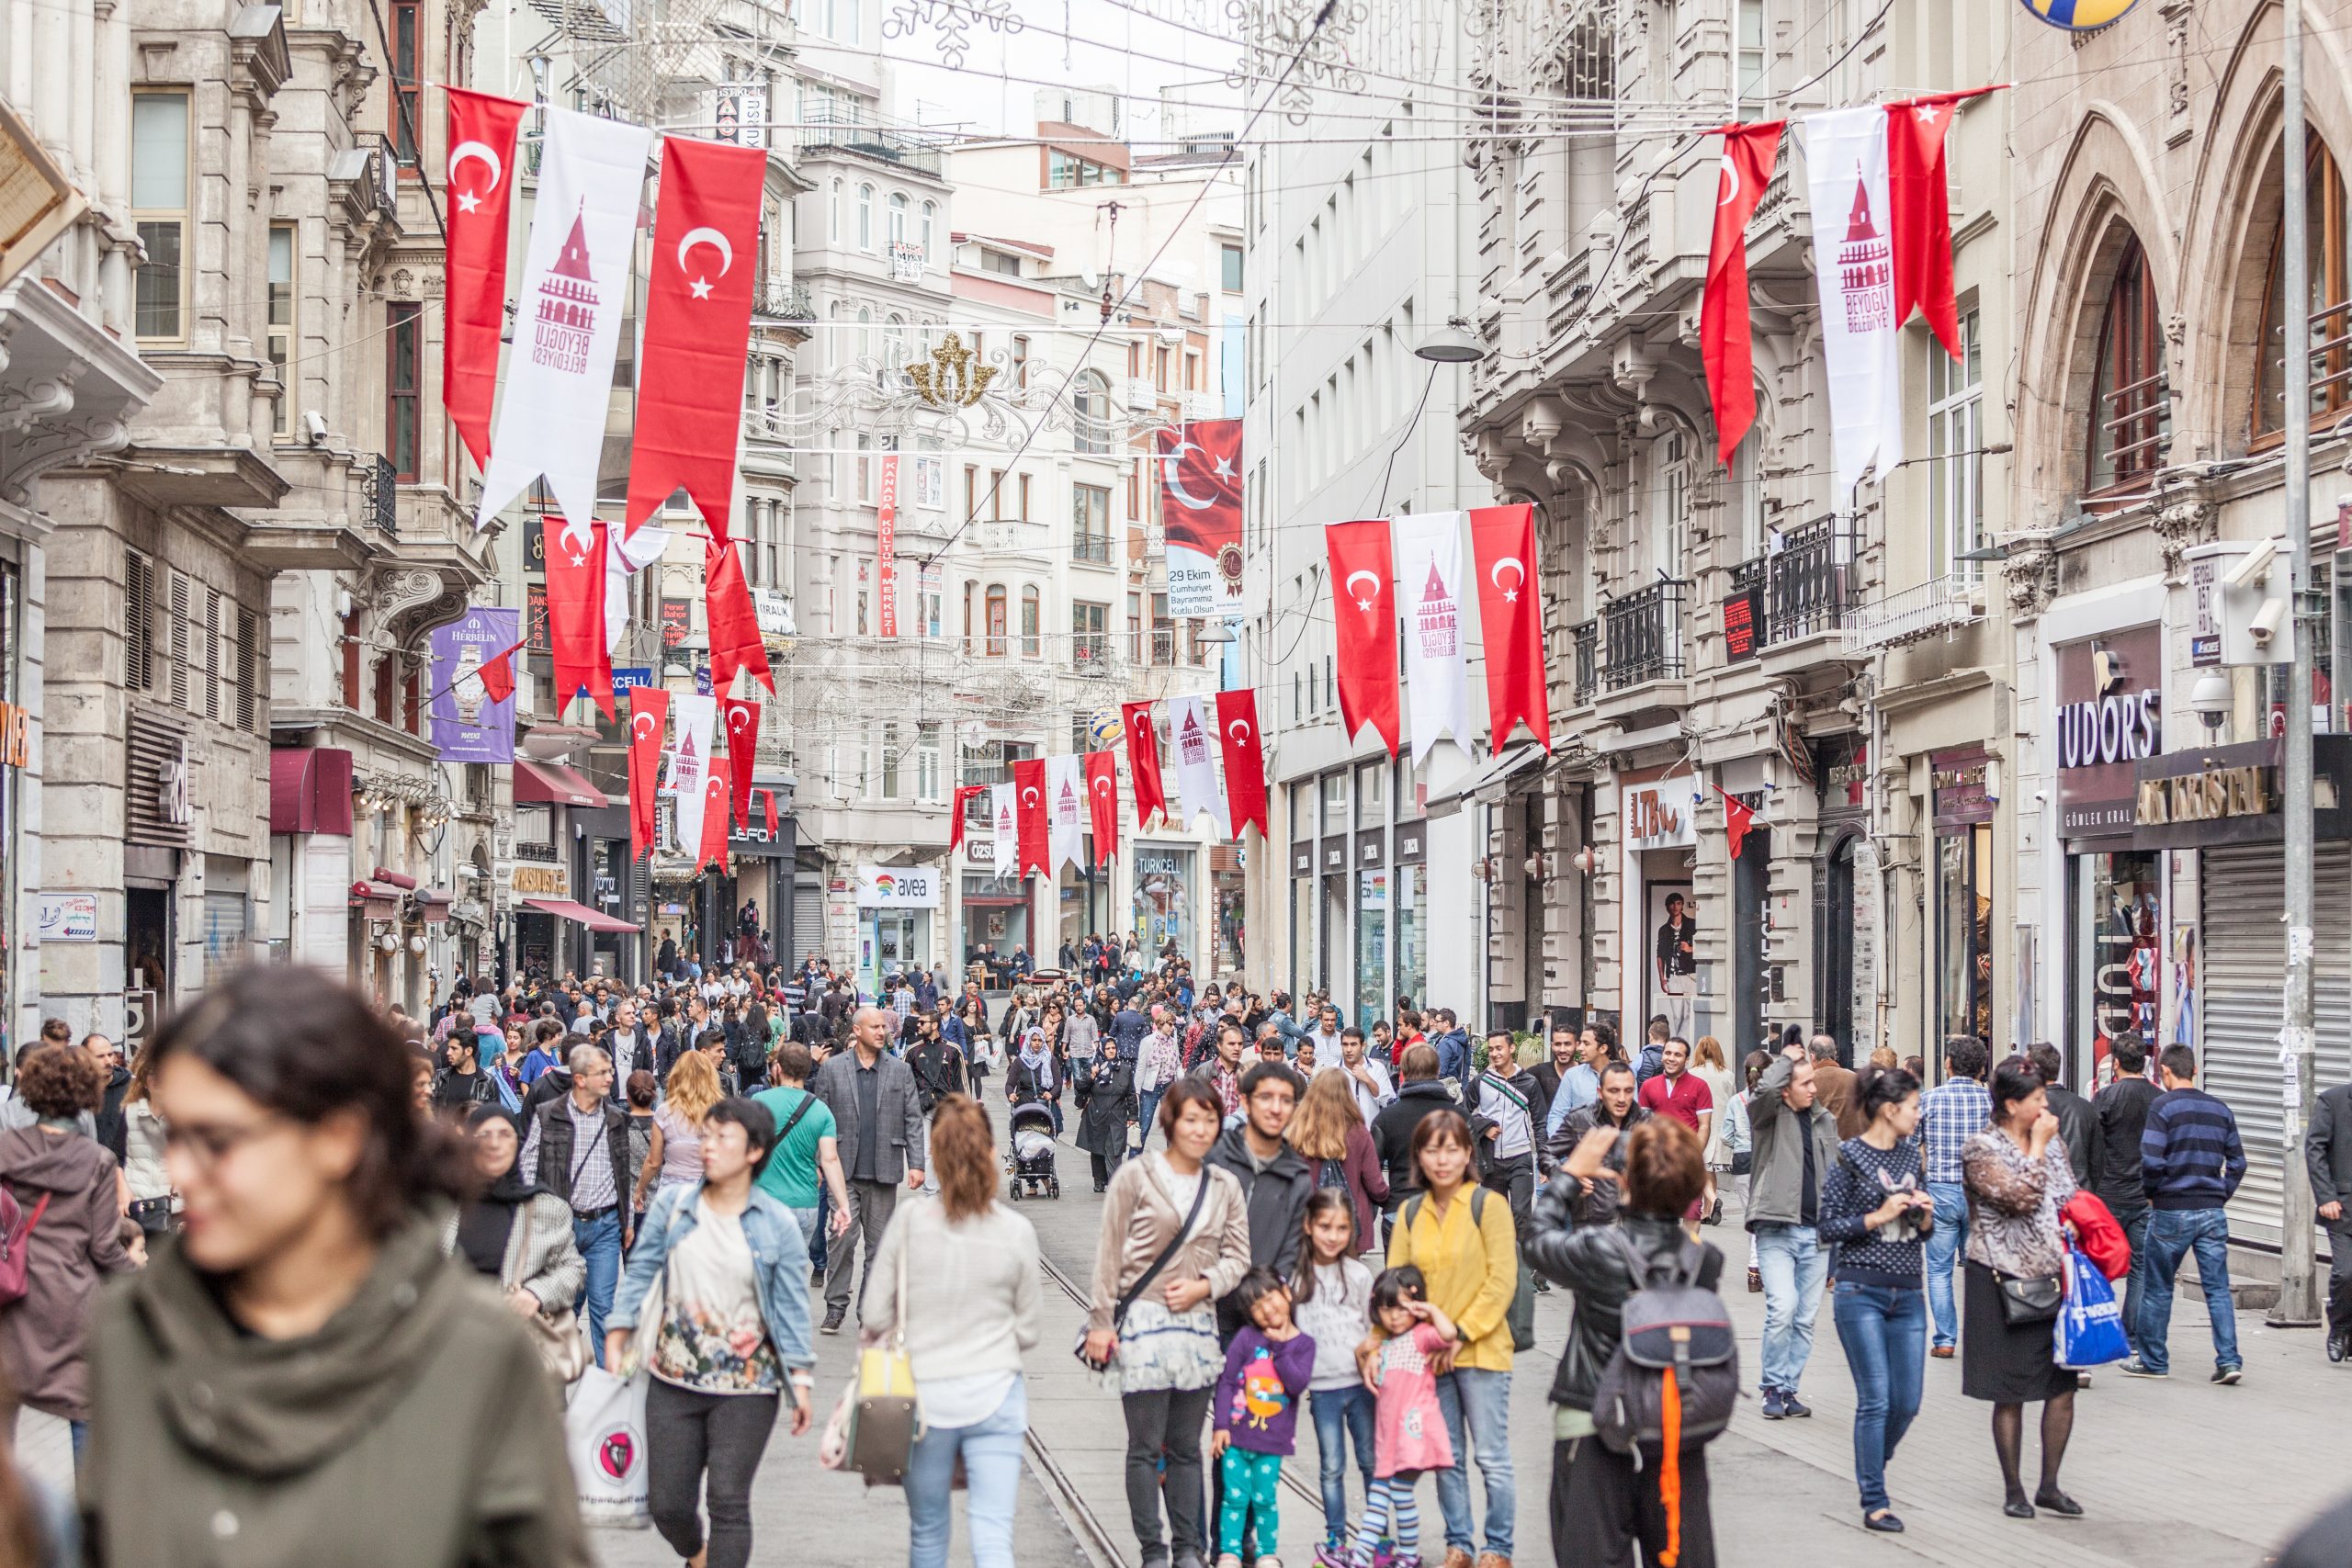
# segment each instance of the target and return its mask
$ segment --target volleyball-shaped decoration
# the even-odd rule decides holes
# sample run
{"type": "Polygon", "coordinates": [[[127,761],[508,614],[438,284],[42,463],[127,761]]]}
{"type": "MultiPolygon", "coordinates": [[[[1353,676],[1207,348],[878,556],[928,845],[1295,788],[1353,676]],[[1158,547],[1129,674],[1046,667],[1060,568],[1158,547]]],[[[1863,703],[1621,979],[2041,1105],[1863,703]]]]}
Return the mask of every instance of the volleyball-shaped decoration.
{"type": "Polygon", "coordinates": [[[1114,706],[1096,709],[1090,716],[1088,731],[1090,749],[1097,750],[1110,749],[1118,742],[1124,731],[1121,715],[1114,706]]]}
{"type": "Polygon", "coordinates": [[[2039,18],[2052,25],[2075,31],[2087,31],[2104,28],[2119,20],[2133,7],[2138,0],[2023,0],[2027,9],[2039,18]]]}

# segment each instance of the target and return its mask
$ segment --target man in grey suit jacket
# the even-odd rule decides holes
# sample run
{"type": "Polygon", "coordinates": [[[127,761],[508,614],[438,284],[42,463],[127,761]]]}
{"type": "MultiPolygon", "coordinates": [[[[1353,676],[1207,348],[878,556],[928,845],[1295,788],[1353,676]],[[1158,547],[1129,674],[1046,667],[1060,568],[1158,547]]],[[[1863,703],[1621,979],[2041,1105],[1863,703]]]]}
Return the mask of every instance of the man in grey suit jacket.
{"type": "MultiPolygon", "coordinates": [[[[852,1050],[830,1056],[817,1071],[810,1090],[834,1115],[840,1159],[848,1179],[849,1198],[866,1258],[872,1258],[893,1213],[901,1179],[911,1191],[923,1188],[924,1127],[912,1071],[887,1049],[892,1021],[879,1008],[860,1008],[852,1020],[852,1050]]],[[[831,1242],[826,1264],[824,1334],[839,1332],[852,1295],[854,1235],[843,1235],[831,1242]]]]}
{"type": "Polygon", "coordinates": [[[2352,1358],[2352,1084],[2337,1086],[2321,1093],[2306,1142],[2306,1161],[2320,1220],[2329,1230],[2332,1257],[2328,1305],[2327,1354],[2331,1361],[2340,1363],[2352,1358]]]}

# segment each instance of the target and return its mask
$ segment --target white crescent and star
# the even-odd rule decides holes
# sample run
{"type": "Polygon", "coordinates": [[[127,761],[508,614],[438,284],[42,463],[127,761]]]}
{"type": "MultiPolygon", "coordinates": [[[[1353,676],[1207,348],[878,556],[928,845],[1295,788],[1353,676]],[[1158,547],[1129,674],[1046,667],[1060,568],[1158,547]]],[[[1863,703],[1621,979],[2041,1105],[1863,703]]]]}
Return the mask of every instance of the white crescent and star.
{"type": "Polygon", "coordinates": [[[1736,162],[1727,148],[1722,157],[1720,166],[1722,193],[1717,203],[1719,207],[1731,205],[1740,195],[1741,184],[1736,162]]]}
{"type": "Polygon", "coordinates": [[[1348,574],[1343,586],[1352,595],[1358,578],[1371,584],[1366,596],[1355,600],[1359,611],[1370,612],[1374,606],[1380,593],[1381,587],[1378,576],[1367,570],[1360,569],[1348,574]]]}
{"type": "MultiPolygon", "coordinates": [[[[715,246],[722,257],[718,275],[722,277],[731,269],[732,254],[731,243],[720,231],[709,226],[699,226],[689,231],[680,241],[677,252],[677,264],[682,274],[690,271],[689,254],[695,246],[705,244],[715,246]]],[[[714,285],[704,276],[695,276],[689,286],[695,299],[710,299],[714,285]]]]}
{"type": "Polygon", "coordinates": [[[1490,580],[1496,587],[1502,590],[1505,603],[1515,603],[1519,596],[1519,590],[1525,582],[1526,575],[1523,564],[1516,557],[1506,557],[1496,561],[1490,570],[1490,580]],[[1502,583],[1500,574],[1505,567],[1510,567],[1517,575],[1518,581],[1506,589],[1502,583]]]}
{"type": "Polygon", "coordinates": [[[639,713],[632,722],[633,733],[640,737],[650,737],[655,733],[656,728],[653,716],[650,713],[639,713]]]}
{"type": "Polygon", "coordinates": [[[1246,747],[1250,744],[1251,728],[1248,721],[1237,717],[1227,726],[1227,732],[1234,738],[1237,744],[1246,747]]]}
{"type": "Polygon", "coordinates": [[[1093,781],[1091,786],[1095,793],[1107,796],[1112,791],[1114,787],[1112,781],[1108,776],[1098,775],[1093,781]]]}
{"type": "Polygon", "coordinates": [[[729,728],[730,732],[739,730],[748,723],[750,716],[748,709],[741,706],[733,706],[729,711],[729,728]]]}
{"type": "Polygon", "coordinates": [[[1035,803],[1041,798],[1039,791],[1033,785],[1023,790],[1021,795],[1022,802],[1024,806],[1035,803]]]}
{"type": "Polygon", "coordinates": [[[456,198],[460,210],[467,213],[476,212],[483,198],[497,189],[503,177],[503,166],[495,151],[482,141],[468,140],[459,143],[450,152],[447,168],[447,180],[452,186],[456,185],[461,164],[469,159],[477,159],[484,163],[490,170],[489,183],[479,192],[459,190],[456,198]]]}
{"type": "Polygon", "coordinates": [[[1186,450],[1205,451],[1197,443],[1187,440],[1180,443],[1175,450],[1164,456],[1162,459],[1164,465],[1163,486],[1180,503],[1189,510],[1205,510],[1216,504],[1215,498],[1204,500],[1196,498],[1183,489],[1179,481],[1182,456],[1186,450]]]}

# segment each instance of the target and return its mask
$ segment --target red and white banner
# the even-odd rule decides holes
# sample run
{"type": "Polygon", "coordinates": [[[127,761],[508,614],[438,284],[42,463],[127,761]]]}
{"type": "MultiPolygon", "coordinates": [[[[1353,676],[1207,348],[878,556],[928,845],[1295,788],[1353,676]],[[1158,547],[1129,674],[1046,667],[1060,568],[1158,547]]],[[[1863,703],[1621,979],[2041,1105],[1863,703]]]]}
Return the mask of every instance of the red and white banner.
{"type": "Polygon", "coordinates": [[[1450,735],[1466,753],[1471,746],[1466,683],[1466,631],[1463,604],[1462,513],[1408,513],[1394,522],[1397,591],[1405,620],[1404,637],[1411,753],[1417,765],[1430,752],[1441,735],[1450,735]]]}
{"type": "Polygon", "coordinates": [[[1016,874],[1025,877],[1033,873],[1051,875],[1046,799],[1046,762],[1043,758],[1014,761],[1012,765],[1018,855],[1016,874]]]}
{"type": "Polygon", "coordinates": [[[1016,787],[1010,784],[990,785],[990,812],[993,828],[993,874],[999,879],[1019,876],[1018,840],[1019,836],[1019,818],[1016,787]]]}
{"type": "Polygon", "coordinates": [[[1232,837],[1238,842],[1245,826],[1255,823],[1262,840],[1270,835],[1267,795],[1254,692],[1248,688],[1220,691],[1216,699],[1232,837]]]}
{"type": "Polygon", "coordinates": [[[1202,697],[1185,696],[1173,699],[1170,704],[1171,741],[1175,749],[1179,809],[1176,826],[1189,832],[1200,813],[1208,812],[1214,819],[1224,817],[1224,805],[1212,750],[1208,719],[1202,697]]]}
{"type": "Polygon", "coordinates": [[[1700,322],[1701,350],[1724,464],[1753,423],[1756,409],[1746,235],[1747,225],[1771,176],[1783,120],[1724,127],[1724,144],[1700,322]]]}
{"type": "Polygon", "coordinates": [[[981,785],[959,785],[954,790],[951,812],[951,840],[949,850],[951,856],[963,843],[966,834],[966,814],[968,803],[975,798],[987,795],[990,786],[981,785]]]}
{"type": "Polygon", "coordinates": [[[1120,816],[1114,753],[1107,750],[1086,752],[1083,761],[1088,795],[1091,825],[1094,844],[1094,864],[1099,868],[1107,865],[1118,852],[1120,816]]]}
{"type": "Polygon", "coordinates": [[[445,408],[478,470],[487,467],[504,309],[513,185],[519,123],[529,104],[449,86],[447,93],[447,240],[443,384],[445,408]]]}
{"type": "Polygon", "coordinates": [[[748,587],[738,546],[733,540],[716,535],[706,541],[706,592],[713,689],[718,694],[730,694],[738,670],[747,670],[774,694],[775,683],[748,587]]]}
{"type": "Polygon", "coordinates": [[[706,866],[716,863],[724,875],[729,870],[728,838],[729,784],[729,759],[723,757],[710,758],[708,772],[700,805],[695,870],[697,874],[706,866]]]}
{"type": "Polygon", "coordinates": [[[655,233],[650,260],[624,534],[632,535],[681,486],[715,536],[729,533],[752,308],[758,267],[760,210],[767,162],[765,151],[666,136],[663,140],[655,233]]]}
{"type": "Polygon", "coordinates": [[[1130,774],[1139,829],[1148,826],[1155,812],[1166,818],[1168,807],[1151,701],[1122,704],[1122,722],[1126,735],[1130,774]]]}
{"type": "Polygon", "coordinates": [[[1490,750],[1500,751],[1517,722],[1522,722],[1546,752],[1550,746],[1542,610],[1532,505],[1522,504],[1470,510],[1468,514],[1474,561],[1477,571],[1485,669],[1490,717],[1490,750]]]}
{"type": "Polygon", "coordinates": [[[899,635],[895,576],[895,532],[898,503],[899,459],[896,453],[885,453],[880,459],[880,486],[877,496],[876,545],[877,634],[884,638],[894,638],[899,635]]]}
{"type": "Polygon", "coordinates": [[[728,756],[730,761],[731,807],[734,822],[747,832],[750,827],[750,804],[761,719],[761,704],[750,699],[729,697],[719,702],[718,721],[726,735],[728,756]]]}
{"type": "Polygon", "coordinates": [[[632,251],[651,131],[644,128],[549,106],[535,203],[535,218],[518,291],[514,333],[477,514],[478,526],[487,523],[542,475],[563,516],[577,528],[594,520],[613,368],[623,315],[628,304],[632,251]]]}
{"type": "Polygon", "coordinates": [[[1377,519],[1328,525],[1325,529],[1334,609],[1336,653],[1335,674],[1346,737],[1351,743],[1367,723],[1382,738],[1393,758],[1399,748],[1401,725],[1395,585],[1389,521],[1377,519]]]}
{"type": "MultiPolygon", "coordinates": [[[[712,696],[680,692],[672,698],[674,719],[673,727],[673,743],[669,754],[662,792],[673,797],[676,815],[676,838],[680,847],[699,846],[703,838],[707,784],[711,775],[717,702],[712,696]]],[[[718,805],[722,816],[728,808],[723,795],[718,805]]]]}
{"type": "Polygon", "coordinates": [[[1221,617],[1238,613],[1243,581],[1242,531],[1241,420],[1193,421],[1179,433],[1163,433],[1157,436],[1170,615],[1177,618],[1221,617]]]}
{"type": "Polygon", "coordinates": [[[659,763],[670,701],[669,692],[648,684],[629,688],[630,737],[627,761],[627,773],[630,804],[632,860],[639,858],[655,847],[659,763]]]}
{"type": "Polygon", "coordinates": [[[554,668],[554,700],[558,713],[582,691],[592,696],[608,722],[615,717],[606,620],[605,560],[608,546],[606,525],[592,521],[555,528],[543,522],[548,636],[554,668]]]}
{"type": "Polygon", "coordinates": [[[1064,865],[1083,865],[1084,836],[1088,819],[1087,789],[1082,760],[1078,754],[1055,755],[1047,760],[1048,795],[1047,800],[1048,849],[1052,874],[1057,875],[1064,865]]]}

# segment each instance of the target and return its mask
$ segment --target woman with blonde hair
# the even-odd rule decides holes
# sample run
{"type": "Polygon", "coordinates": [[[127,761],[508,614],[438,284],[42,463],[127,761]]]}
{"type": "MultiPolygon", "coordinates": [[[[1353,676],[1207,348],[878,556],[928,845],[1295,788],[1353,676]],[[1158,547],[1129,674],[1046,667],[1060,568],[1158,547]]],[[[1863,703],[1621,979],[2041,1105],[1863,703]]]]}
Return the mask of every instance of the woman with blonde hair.
{"type": "Polygon", "coordinates": [[[710,1055],[697,1049],[683,1053],[669,1073],[663,1102],[655,1111],[650,1144],[639,1171],[631,1212],[646,1208],[648,1190],[657,1193],[671,1187],[699,1182],[703,1178],[701,1141],[707,1114],[725,1096],[710,1055]]]}
{"type": "Polygon", "coordinates": [[[952,1091],[942,1098],[930,1123],[930,1156],[941,1187],[939,1202],[899,1204],[867,1271],[861,1317],[866,1336],[901,1337],[911,1362],[923,1423],[904,1479],[910,1518],[910,1568],[939,1568],[947,1561],[954,1478],[960,1461],[967,1481],[967,1518],[976,1568],[1012,1568],[1012,1529],[1027,1420],[1023,1356],[1041,1338],[1039,1248],[1032,1223],[998,1200],[999,1159],[988,1114],[975,1100],[952,1091]]]}
{"type": "Polygon", "coordinates": [[[1689,1071],[1707,1086],[1715,1112],[1702,1151],[1707,1178],[1702,1211],[1703,1224],[1720,1224],[1722,1208],[1718,1177],[1730,1171],[1733,1163],[1727,1111],[1736,1094],[1736,1081],[1720,1040],[1712,1034],[1702,1036],[1695,1044],[1689,1071]]]}
{"type": "Polygon", "coordinates": [[[1354,1250],[1362,1254],[1378,1245],[1374,1222],[1389,1196],[1389,1186],[1377,1149],[1364,1122],[1348,1072],[1328,1069],[1312,1075],[1287,1132],[1288,1142],[1317,1171],[1317,1186],[1344,1188],[1350,1201],[1356,1226],[1354,1250]]]}

